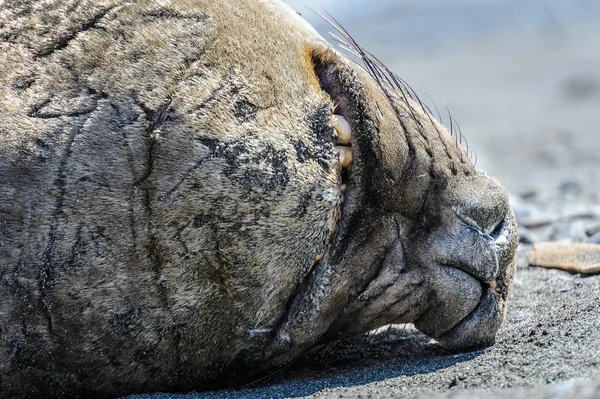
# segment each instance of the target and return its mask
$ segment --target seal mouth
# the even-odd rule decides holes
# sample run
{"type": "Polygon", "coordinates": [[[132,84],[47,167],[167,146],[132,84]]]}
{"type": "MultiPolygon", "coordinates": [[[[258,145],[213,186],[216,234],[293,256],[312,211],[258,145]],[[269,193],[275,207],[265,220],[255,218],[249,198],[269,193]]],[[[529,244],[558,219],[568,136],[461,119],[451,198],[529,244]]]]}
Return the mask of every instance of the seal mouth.
{"type": "Polygon", "coordinates": [[[443,346],[452,350],[460,350],[478,348],[488,346],[494,343],[496,333],[504,317],[506,305],[506,293],[502,288],[502,284],[495,280],[485,281],[460,268],[449,265],[439,265],[439,278],[447,277],[446,281],[450,281],[452,286],[456,289],[460,288],[463,298],[459,301],[449,301],[442,296],[440,303],[422,314],[415,322],[418,329],[440,342],[443,346]],[[454,313],[464,315],[459,318],[452,317],[454,313]]]}
{"type": "Polygon", "coordinates": [[[315,74],[322,90],[328,95],[332,105],[331,113],[325,123],[332,129],[333,143],[333,149],[338,158],[338,165],[340,177],[340,197],[338,203],[340,207],[340,216],[330,233],[329,238],[322,251],[316,255],[314,268],[325,259],[327,253],[331,252],[335,237],[340,229],[345,214],[350,213],[345,209],[352,208],[358,204],[359,198],[357,198],[358,190],[355,190],[357,175],[354,170],[360,162],[357,138],[358,132],[351,120],[349,109],[350,101],[342,92],[341,84],[337,76],[340,72],[338,63],[335,59],[331,60],[326,60],[321,57],[335,57],[334,54],[322,54],[318,53],[311,55],[315,74]]]}
{"type": "Polygon", "coordinates": [[[355,173],[355,169],[360,162],[360,158],[358,154],[357,131],[355,127],[350,121],[350,100],[344,95],[337,75],[340,73],[340,66],[335,53],[309,50],[315,76],[323,92],[329,97],[330,107],[330,113],[324,116],[321,122],[331,129],[332,139],[332,149],[337,156],[336,160],[339,176],[339,198],[337,204],[339,208],[338,217],[330,231],[328,239],[324,243],[322,249],[316,253],[312,267],[297,286],[290,298],[277,330],[281,331],[285,330],[285,326],[294,318],[298,304],[309,292],[315,279],[329,267],[330,260],[338,245],[343,239],[344,233],[347,228],[344,224],[345,217],[351,209],[359,205],[359,192],[356,188],[358,175],[355,173]]]}
{"type": "MultiPolygon", "coordinates": [[[[475,308],[455,325],[435,338],[443,345],[448,348],[457,350],[474,349],[494,345],[496,334],[505,317],[507,304],[508,290],[507,277],[509,282],[512,278],[506,276],[507,270],[499,270],[493,279],[486,281],[459,267],[458,269],[479,283],[481,287],[481,296],[475,308]]],[[[508,237],[509,233],[507,229],[508,222],[503,221],[502,226],[494,237],[493,246],[501,252],[508,246],[509,241],[513,241],[515,237],[508,237]]],[[[497,260],[504,255],[496,253],[497,260]]]]}
{"type": "Polygon", "coordinates": [[[436,338],[442,345],[451,349],[461,349],[478,348],[492,345],[495,341],[496,333],[502,322],[506,308],[506,302],[494,283],[481,283],[482,287],[482,292],[481,297],[476,307],[463,319],[449,330],[436,338]]]}

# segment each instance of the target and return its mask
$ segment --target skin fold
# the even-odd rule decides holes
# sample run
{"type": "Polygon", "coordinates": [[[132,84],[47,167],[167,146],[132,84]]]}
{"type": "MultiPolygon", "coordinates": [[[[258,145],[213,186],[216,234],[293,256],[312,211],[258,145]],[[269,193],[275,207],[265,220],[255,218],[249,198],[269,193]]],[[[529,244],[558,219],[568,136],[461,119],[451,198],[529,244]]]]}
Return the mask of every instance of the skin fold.
{"type": "Polygon", "coordinates": [[[0,387],[0,397],[113,397],[142,392],[203,390],[249,382],[328,342],[353,336],[390,323],[410,323],[447,346],[457,349],[491,344],[506,311],[506,299],[515,267],[516,227],[503,187],[475,167],[455,138],[387,71],[368,68],[381,64],[364,54],[365,69],[343,57],[296,14],[280,2],[251,0],[91,1],[7,1],[0,5],[0,387]],[[334,113],[346,119],[352,130],[347,162],[337,154],[339,137],[331,121],[334,113]]]}

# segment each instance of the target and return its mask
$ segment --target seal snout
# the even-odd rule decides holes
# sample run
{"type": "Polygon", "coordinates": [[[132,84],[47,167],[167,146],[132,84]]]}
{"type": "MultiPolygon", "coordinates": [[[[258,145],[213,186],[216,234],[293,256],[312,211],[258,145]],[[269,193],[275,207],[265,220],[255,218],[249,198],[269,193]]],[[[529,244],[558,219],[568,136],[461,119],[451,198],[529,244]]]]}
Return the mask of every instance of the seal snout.
{"type": "Polygon", "coordinates": [[[509,207],[506,193],[494,180],[481,173],[477,173],[470,177],[451,182],[437,193],[438,198],[447,198],[430,207],[427,212],[428,228],[421,232],[419,251],[415,251],[414,261],[428,271],[436,304],[415,323],[419,329],[449,347],[462,348],[491,344],[504,317],[508,292],[514,270],[514,252],[516,248],[516,229],[513,214],[509,207]]]}

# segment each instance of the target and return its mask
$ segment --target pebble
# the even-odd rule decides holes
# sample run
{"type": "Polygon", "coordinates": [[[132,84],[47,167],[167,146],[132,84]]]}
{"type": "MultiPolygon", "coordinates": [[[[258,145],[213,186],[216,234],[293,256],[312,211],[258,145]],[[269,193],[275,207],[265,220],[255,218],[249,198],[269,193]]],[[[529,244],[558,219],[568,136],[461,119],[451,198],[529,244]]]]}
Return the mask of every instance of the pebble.
{"type": "Polygon", "coordinates": [[[549,212],[547,213],[542,213],[532,214],[526,217],[520,218],[522,219],[517,222],[524,227],[534,229],[548,226],[554,223],[560,219],[560,214],[553,212],[549,212]]]}
{"type": "Polygon", "coordinates": [[[574,75],[567,79],[563,83],[563,95],[569,100],[584,100],[600,96],[600,82],[596,76],[586,75],[574,75]]]}
{"type": "Polygon", "coordinates": [[[536,242],[537,241],[533,234],[530,232],[524,229],[519,229],[519,243],[524,244],[532,244],[536,242]]]}
{"type": "Polygon", "coordinates": [[[562,182],[562,183],[559,187],[559,191],[560,191],[564,194],[580,194],[582,190],[581,184],[579,181],[575,180],[569,180],[562,182]]]}
{"type": "Polygon", "coordinates": [[[578,209],[580,210],[575,210],[569,211],[564,213],[561,217],[563,220],[584,219],[594,219],[599,217],[598,213],[594,211],[589,209],[578,209]]]}

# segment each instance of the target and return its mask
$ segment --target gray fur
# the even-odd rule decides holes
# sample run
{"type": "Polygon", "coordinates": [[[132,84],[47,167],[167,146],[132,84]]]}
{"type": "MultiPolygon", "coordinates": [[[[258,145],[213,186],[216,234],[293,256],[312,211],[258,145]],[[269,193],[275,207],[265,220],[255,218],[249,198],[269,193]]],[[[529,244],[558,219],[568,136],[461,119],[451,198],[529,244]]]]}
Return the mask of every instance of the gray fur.
{"type": "Polygon", "coordinates": [[[451,346],[490,344],[505,312],[505,300],[514,270],[515,226],[504,192],[497,183],[475,169],[455,140],[415,102],[375,80],[331,49],[327,43],[266,5],[252,0],[94,1],[8,1],[0,8],[0,397],[117,396],[137,392],[203,389],[242,382],[329,341],[362,333],[390,322],[409,322],[451,346]],[[326,122],[334,109],[334,100],[354,127],[354,161],[348,176],[348,191],[342,204],[340,163],[334,153],[335,132],[326,122]],[[503,220],[509,243],[493,249],[482,235],[503,220]],[[485,286],[473,277],[497,280],[503,297],[485,297],[485,286]],[[452,328],[470,313],[480,312],[468,328],[452,328]],[[315,256],[329,246],[322,261],[315,264],[315,256]]]}

